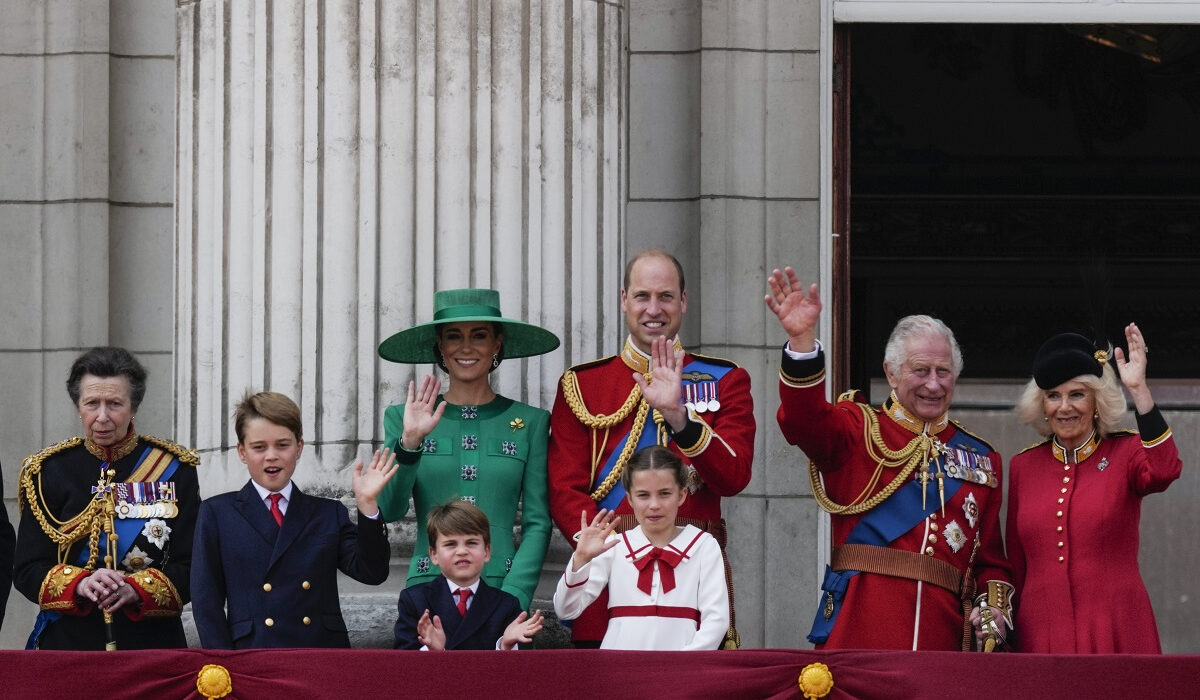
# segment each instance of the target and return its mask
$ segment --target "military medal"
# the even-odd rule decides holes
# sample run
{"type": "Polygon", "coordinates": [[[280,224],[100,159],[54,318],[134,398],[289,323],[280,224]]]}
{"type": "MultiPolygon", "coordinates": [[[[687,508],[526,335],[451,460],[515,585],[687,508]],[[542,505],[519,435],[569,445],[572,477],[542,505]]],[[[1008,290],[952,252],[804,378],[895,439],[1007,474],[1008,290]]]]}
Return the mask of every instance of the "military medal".
{"type": "Polygon", "coordinates": [[[113,485],[117,494],[116,515],[122,519],[172,518],[178,515],[179,509],[175,502],[174,486],[173,482],[126,482],[113,485]]]}
{"type": "Polygon", "coordinates": [[[696,406],[695,399],[695,385],[690,383],[683,386],[684,394],[684,406],[690,411],[695,410],[696,406]]]}
{"type": "Polygon", "coordinates": [[[708,410],[715,413],[720,407],[720,403],[717,398],[718,386],[715,382],[713,382],[706,385],[706,388],[710,389],[710,397],[708,401],[708,410]]]}
{"type": "Polygon", "coordinates": [[[695,409],[696,413],[703,413],[709,410],[707,399],[707,384],[695,384],[696,394],[695,409]]]}

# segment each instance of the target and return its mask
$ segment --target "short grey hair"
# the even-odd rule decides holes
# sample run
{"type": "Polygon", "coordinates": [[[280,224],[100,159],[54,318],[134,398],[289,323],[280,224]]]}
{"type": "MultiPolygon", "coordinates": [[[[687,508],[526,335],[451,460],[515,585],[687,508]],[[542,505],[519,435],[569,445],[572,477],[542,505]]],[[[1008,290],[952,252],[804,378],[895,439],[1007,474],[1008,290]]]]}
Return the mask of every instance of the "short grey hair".
{"type": "Polygon", "coordinates": [[[908,358],[907,346],[910,340],[931,335],[939,335],[947,341],[951,350],[953,374],[957,378],[961,372],[964,364],[960,348],[951,329],[942,321],[927,315],[910,315],[900,319],[894,328],[885,347],[884,363],[891,374],[899,374],[901,367],[908,358]]]}
{"type": "MultiPolygon", "coordinates": [[[[1078,381],[1092,391],[1096,402],[1096,427],[1101,435],[1108,435],[1119,429],[1128,409],[1127,403],[1114,369],[1106,364],[1102,369],[1102,376],[1098,377],[1090,374],[1081,375],[1067,381],[1078,381]]],[[[1043,400],[1047,391],[1038,387],[1035,380],[1030,379],[1015,407],[1020,422],[1034,428],[1039,434],[1049,437],[1053,431],[1048,421],[1044,420],[1045,416],[1043,400]]]]}

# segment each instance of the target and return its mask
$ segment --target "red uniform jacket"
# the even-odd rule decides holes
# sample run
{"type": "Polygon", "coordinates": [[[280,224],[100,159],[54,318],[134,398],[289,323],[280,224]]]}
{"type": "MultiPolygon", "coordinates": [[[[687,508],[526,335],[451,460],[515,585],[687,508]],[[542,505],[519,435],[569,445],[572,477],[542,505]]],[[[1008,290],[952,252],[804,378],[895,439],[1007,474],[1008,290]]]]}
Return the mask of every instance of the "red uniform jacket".
{"type": "MultiPolygon", "coordinates": [[[[958,596],[943,588],[914,580],[863,572],[851,578],[841,611],[823,648],[849,648],[961,650],[964,624],[962,603],[958,596]]],[[[827,495],[840,505],[854,502],[867,485],[877,466],[867,452],[866,419],[859,404],[845,400],[832,405],[825,400],[823,351],[812,360],[794,360],[784,352],[781,367],[779,424],[788,442],[801,448],[819,467],[827,495]]],[[[981,592],[988,580],[1011,582],[999,523],[1002,495],[1001,456],[993,450],[988,455],[995,477],[995,487],[965,481],[945,504],[944,517],[940,509],[892,542],[889,548],[925,554],[965,570],[971,565],[981,592]],[[974,539],[979,537],[979,548],[971,564],[974,539]]],[[[886,411],[875,407],[881,437],[890,450],[902,449],[921,429],[919,422],[915,431],[897,421],[897,403],[886,411]]],[[[831,516],[832,544],[839,547],[865,514],[831,516]]],[[[949,421],[930,429],[944,445],[961,428],[949,421]]],[[[878,493],[894,478],[899,469],[886,469],[867,495],[878,493]]]]}
{"type": "Polygon", "coordinates": [[[1161,653],[1161,647],[1150,601],[1138,568],[1140,506],[1143,496],[1164,490],[1181,474],[1181,460],[1169,427],[1156,408],[1137,419],[1141,436],[1121,434],[1092,439],[1076,451],[1078,461],[1064,462],[1064,451],[1050,440],[1016,455],[1011,461],[1007,536],[1014,577],[1020,595],[1017,600],[1017,649],[1040,653],[1161,653]]]}
{"type": "MultiPolygon", "coordinates": [[[[694,468],[702,483],[684,502],[677,516],[702,520],[721,519],[720,497],[738,494],[750,481],[755,429],[749,373],[728,361],[704,356],[700,358],[709,363],[733,367],[717,382],[718,411],[692,415],[692,420],[702,419],[708,430],[695,423],[671,437],[669,446],[694,468]]],[[[590,495],[599,481],[599,468],[630,431],[636,410],[608,431],[607,440],[603,429],[593,430],[582,423],[568,405],[561,381],[551,416],[551,437],[548,454],[551,517],[570,543],[579,529],[580,513],[586,511],[589,521],[599,509],[590,495]],[[597,459],[596,475],[593,474],[593,450],[597,459]]],[[[587,411],[593,415],[617,413],[636,385],[632,378],[635,366],[648,360],[627,341],[623,354],[574,367],[580,394],[587,411]]],[[[573,623],[573,638],[577,641],[600,641],[607,627],[606,598],[601,598],[573,623]]],[[[616,512],[632,513],[627,500],[622,501],[616,512]]],[[[684,367],[694,359],[691,354],[684,356],[684,367]]]]}

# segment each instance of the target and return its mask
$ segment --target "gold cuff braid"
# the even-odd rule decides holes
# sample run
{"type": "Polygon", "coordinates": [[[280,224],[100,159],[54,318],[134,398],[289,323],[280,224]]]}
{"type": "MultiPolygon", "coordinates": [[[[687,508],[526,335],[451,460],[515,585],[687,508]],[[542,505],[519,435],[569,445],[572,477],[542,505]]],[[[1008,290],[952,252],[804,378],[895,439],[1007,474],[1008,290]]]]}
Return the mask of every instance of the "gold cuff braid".
{"type": "Polygon", "coordinates": [[[1012,614],[1013,610],[1012,601],[1016,589],[1012,584],[1002,581],[993,580],[987,582],[987,590],[976,598],[975,603],[977,607],[985,605],[1002,611],[1009,628],[1013,627],[1012,614]]]}

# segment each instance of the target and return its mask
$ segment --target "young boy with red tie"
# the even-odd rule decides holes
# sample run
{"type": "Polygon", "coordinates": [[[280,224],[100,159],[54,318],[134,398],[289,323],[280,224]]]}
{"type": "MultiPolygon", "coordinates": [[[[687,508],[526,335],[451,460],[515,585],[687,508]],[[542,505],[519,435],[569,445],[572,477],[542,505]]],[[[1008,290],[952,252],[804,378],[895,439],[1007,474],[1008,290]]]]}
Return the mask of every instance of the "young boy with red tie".
{"type": "Polygon", "coordinates": [[[474,505],[464,501],[452,501],[431,509],[426,520],[430,560],[441,569],[441,575],[430,581],[403,589],[398,602],[399,616],[395,626],[395,647],[401,649],[441,650],[452,649],[484,650],[517,648],[518,643],[530,643],[534,635],[541,630],[543,620],[541,610],[528,617],[515,596],[491,586],[481,579],[481,572],[491,553],[490,527],[486,515],[474,505]]]}
{"type": "Polygon", "coordinates": [[[339,501],[304,494],[291,480],[304,445],[299,407],[289,397],[270,391],[245,396],[234,411],[239,456],[248,469],[251,480],[239,491],[222,494],[203,501],[196,524],[191,573],[193,615],[203,648],[235,649],[270,647],[350,647],[349,638],[340,608],[337,580],[338,570],[361,582],[376,585],[388,578],[390,554],[385,525],[380,519],[376,500],[383,487],[398,469],[394,456],[376,450],[369,468],[357,463],[352,480],[358,514],[357,526],[350,521],[347,508],[339,501]]]}

